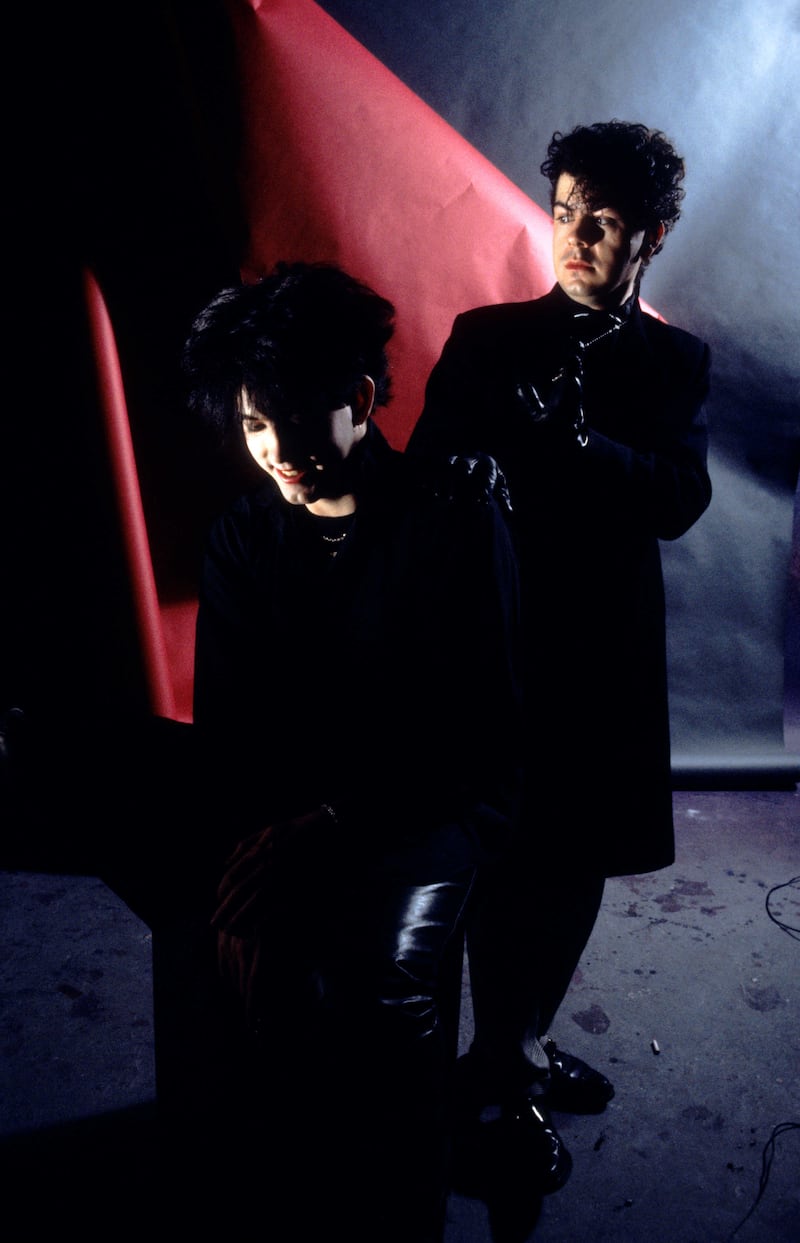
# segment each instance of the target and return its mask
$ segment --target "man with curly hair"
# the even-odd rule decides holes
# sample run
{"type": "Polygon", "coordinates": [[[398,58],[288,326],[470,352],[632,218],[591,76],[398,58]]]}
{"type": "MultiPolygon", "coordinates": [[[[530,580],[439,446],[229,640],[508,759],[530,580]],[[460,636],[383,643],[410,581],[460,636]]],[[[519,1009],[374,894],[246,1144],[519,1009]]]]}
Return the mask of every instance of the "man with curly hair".
{"type": "Polygon", "coordinates": [[[527,791],[514,849],[504,863],[485,873],[474,895],[467,936],[475,1025],[474,1043],[459,1065],[460,1100],[468,1119],[497,1104],[515,1133],[533,1140],[543,1192],[557,1190],[570,1174],[571,1162],[548,1109],[598,1113],[615,1093],[607,1077],[561,1049],[548,1034],[597,918],[606,877],[660,870],[674,860],[663,582],[658,540],[681,537],[705,511],[711,497],[703,406],[709,387],[709,349],[695,337],[642,312],[638,297],[642,275],[680,215],[684,164],[662,132],[615,120],[554,134],[541,170],[551,184],[555,287],[533,301],[480,307],[458,316],[427,386],[424,409],[408,445],[411,453],[490,453],[507,477],[522,580],[527,698],[527,791]]]}

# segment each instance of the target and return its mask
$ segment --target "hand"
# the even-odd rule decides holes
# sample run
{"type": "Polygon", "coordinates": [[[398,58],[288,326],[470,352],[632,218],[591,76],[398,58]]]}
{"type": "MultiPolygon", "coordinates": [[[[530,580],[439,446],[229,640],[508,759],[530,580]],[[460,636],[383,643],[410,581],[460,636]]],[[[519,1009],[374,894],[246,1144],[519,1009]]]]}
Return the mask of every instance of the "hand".
{"type": "Polygon", "coordinates": [[[252,935],[276,898],[277,891],[276,870],[282,866],[299,862],[317,847],[321,833],[329,835],[333,827],[330,815],[322,808],[298,817],[267,826],[242,841],[226,863],[226,869],[217,891],[218,907],[212,919],[212,927],[235,936],[252,935]]]}
{"type": "Polygon", "coordinates": [[[449,456],[447,460],[450,470],[446,485],[448,500],[461,500],[486,503],[493,499],[508,513],[512,512],[512,505],[505,475],[493,457],[482,452],[472,455],[449,456]]]}
{"type": "Polygon", "coordinates": [[[577,349],[568,355],[552,381],[545,395],[541,394],[530,380],[523,380],[516,387],[517,397],[534,423],[577,432],[583,425],[582,397],[583,375],[582,353],[577,349]]]}
{"type": "Polygon", "coordinates": [[[246,1025],[256,1033],[263,1017],[263,1002],[270,993],[270,971],[270,954],[275,954],[274,946],[266,944],[262,937],[241,937],[229,934],[225,929],[217,932],[217,965],[220,978],[232,995],[238,998],[246,1025]]]}

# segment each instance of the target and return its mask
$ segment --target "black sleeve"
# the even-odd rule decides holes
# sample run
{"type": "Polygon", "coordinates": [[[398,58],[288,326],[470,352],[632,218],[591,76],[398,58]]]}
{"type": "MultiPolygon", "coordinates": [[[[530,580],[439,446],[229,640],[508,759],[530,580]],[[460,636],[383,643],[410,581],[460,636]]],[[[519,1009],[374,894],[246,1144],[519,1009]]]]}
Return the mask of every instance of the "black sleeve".
{"type": "MultiPolygon", "coordinates": [[[[707,426],[704,408],[710,384],[710,351],[699,339],[665,325],[658,330],[658,347],[624,393],[624,411],[620,417],[611,398],[600,412],[586,400],[587,442],[582,448],[575,435],[546,425],[540,428],[527,424],[514,404],[513,388],[504,372],[515,365],[514,346],[506,357],[502,320],[467,314],[459,316],[427,383],[423,410],[408,443],[408,452],[427,455],[482,452],[492,455],[506,476],[515,510],[522,512],[535,492],[541,510],[592,513],[596,522],[610,521],[614,530],[634,529],[660,539],[676,539],[693,525],[711,502],[711,483],[707,468],[707,426]],[[613,496],[612,508],[604,500],[613,496]]],[[[541,366],[550,367],[552,360],[531,349],[541,366]]],[[[612,377],[611,392],[617,391],[618,378],[612,377]]]]}
{"type": "Polygon", "coordinates": [[[518,795],[522,733],[519,661],[519,596],[516,561],[507,525],[496,502],[437,502],[416,514],[417,533],[408,542],[412,604],[405,615],[391,663],[389,696],[376,703],[372,724],[375,744],[369,766],[362,765],[346,788],[337,795],[350,818],[367,833],[378,825],[392,836],[420,838],[447,822],[473,826],[484,840],[505,834],[518,795]]]}
{"type": "Polygon", "coordinates": [[[254,608],[254,570],[247,537],[248,521],[242,509],[217,519],[210,532],[202,567],[196,632],[193,715],[195,723],[206,730],[223,731],[225,722],[232,722],[247,715],[249,677],[247,673],[247,635],[253,624],[254,608]]]}
{"type": "Polygon", "coordinates": [[[480,353],[481,342],[468,331],[469,319],[459,315],[455,320],[450,334],[426,384],[424,406],[407,444],[407,452],[432,458],[455,454],[486,453],[497,457],[495,440],[484,400],[482,369],[476,365],[475,348],[480,353]]]}
{"type": "Polygon", "coordinates": [[[708,435],[704,404],[708,396],[710,376],[710,354],[707,346],[699,342],[692,361],[682,360],[680,379],[666,371],[657,418],[650,420],[649,443],[645,446],[633,445],[591,429],[591,410],[587,411],[588,443],[576,456],[584,475],[589,475],[592,485],[615,495],[615,507],[627,525],[636,524],[659,539],[672,540],[682,536],[696,521],[710,504],[712,488],[707,468],[708,435]]]}

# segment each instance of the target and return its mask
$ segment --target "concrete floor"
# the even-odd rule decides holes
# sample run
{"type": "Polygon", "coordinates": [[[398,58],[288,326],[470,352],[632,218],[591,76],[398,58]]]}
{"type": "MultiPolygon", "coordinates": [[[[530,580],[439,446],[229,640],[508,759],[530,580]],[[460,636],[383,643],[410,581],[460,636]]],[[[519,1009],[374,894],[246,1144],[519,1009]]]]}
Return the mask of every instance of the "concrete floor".
{"type": "MultiPolygon", "coordinates": [[[[524,1212],[491,1235],[486,1202],[459,1196],[452,1200],[447,1243],[533,1239],[543,1243],[727,1243],[758,1196],[764,1152],[776,1127],[790,1121],[800,1128],[800,1019],[798,959],[800,932],[790,935],[775,923],[771,915],[800,930],[800,796],[795,792],[678,793],[675,798],[678,862],[663,872],[609,881],[600,918],[557,1021],[556,1042],[604,1072],[615,1084],[616,1096],[601,1116],[553,1115],[574,1159],[573,1175],[562,1191],[545,1199],[533,1231],[525,1234],[524,1212]]],[[[800,1238],[800,1129],[779,1133],[766,1189],[751,1217],[734,1235],[738,1243],[796,1243],[800,1238]]],[[[510,1197],[500,1178],[500,1217],[510,1197]]]]}
{"type": "MultiPolygon", "coordinates": [[[[574,1159],[573,1175],[562,1191],[536,1204],[522,1171],[514,1170],[488,1131],[483,1149],[461,1164],[448,1210],[447,1243],[739,1243],[796,1243],[800,1238],[800,1027],[797,966],[800,917],[800,797],[797,791],[677,792],[678,861],[668,871],[610,881],[598,924],[553,1031],[557,1042],[612,1077],[617,1095],[602,1116],[555,1116],[574,1159]]],[[[146,1194],[155,1094],[150,933],[99,880],[2,872],[0,879],[0,968],[2,1055],[0,1071],[0,1172],[7,1206],[18,1189],[30,1224],[13,1235],[14,1241],[41,1237],[34,1225],[39,1210],[49,1204],[51,1221],[89,1223],[89,1203],[100,1204],[109,1169],[124,1163],[146,1194]]],[[[472,1026],[466,977],[460,1041],[465,1049],[472,1026]]],[[[108,1223],[103,1237],[115,1237],[104,1207],[93,1220],[108,1223]]],[[[306,1243],[290,1233],[284,1243],[306,1243]]]]}

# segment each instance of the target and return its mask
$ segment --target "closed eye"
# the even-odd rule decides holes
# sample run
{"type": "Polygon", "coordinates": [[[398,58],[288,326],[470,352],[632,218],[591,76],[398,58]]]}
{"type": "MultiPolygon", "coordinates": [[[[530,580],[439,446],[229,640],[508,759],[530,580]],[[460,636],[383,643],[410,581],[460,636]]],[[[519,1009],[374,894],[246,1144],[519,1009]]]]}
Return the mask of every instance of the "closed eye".
{"type": "Polygon", "coordinates": [[[253,434],[263,430],[266,426],[266,422],[262,419],[255,417],[246,415],[242,417],[242,427],[246,433],[253,434]]]}

